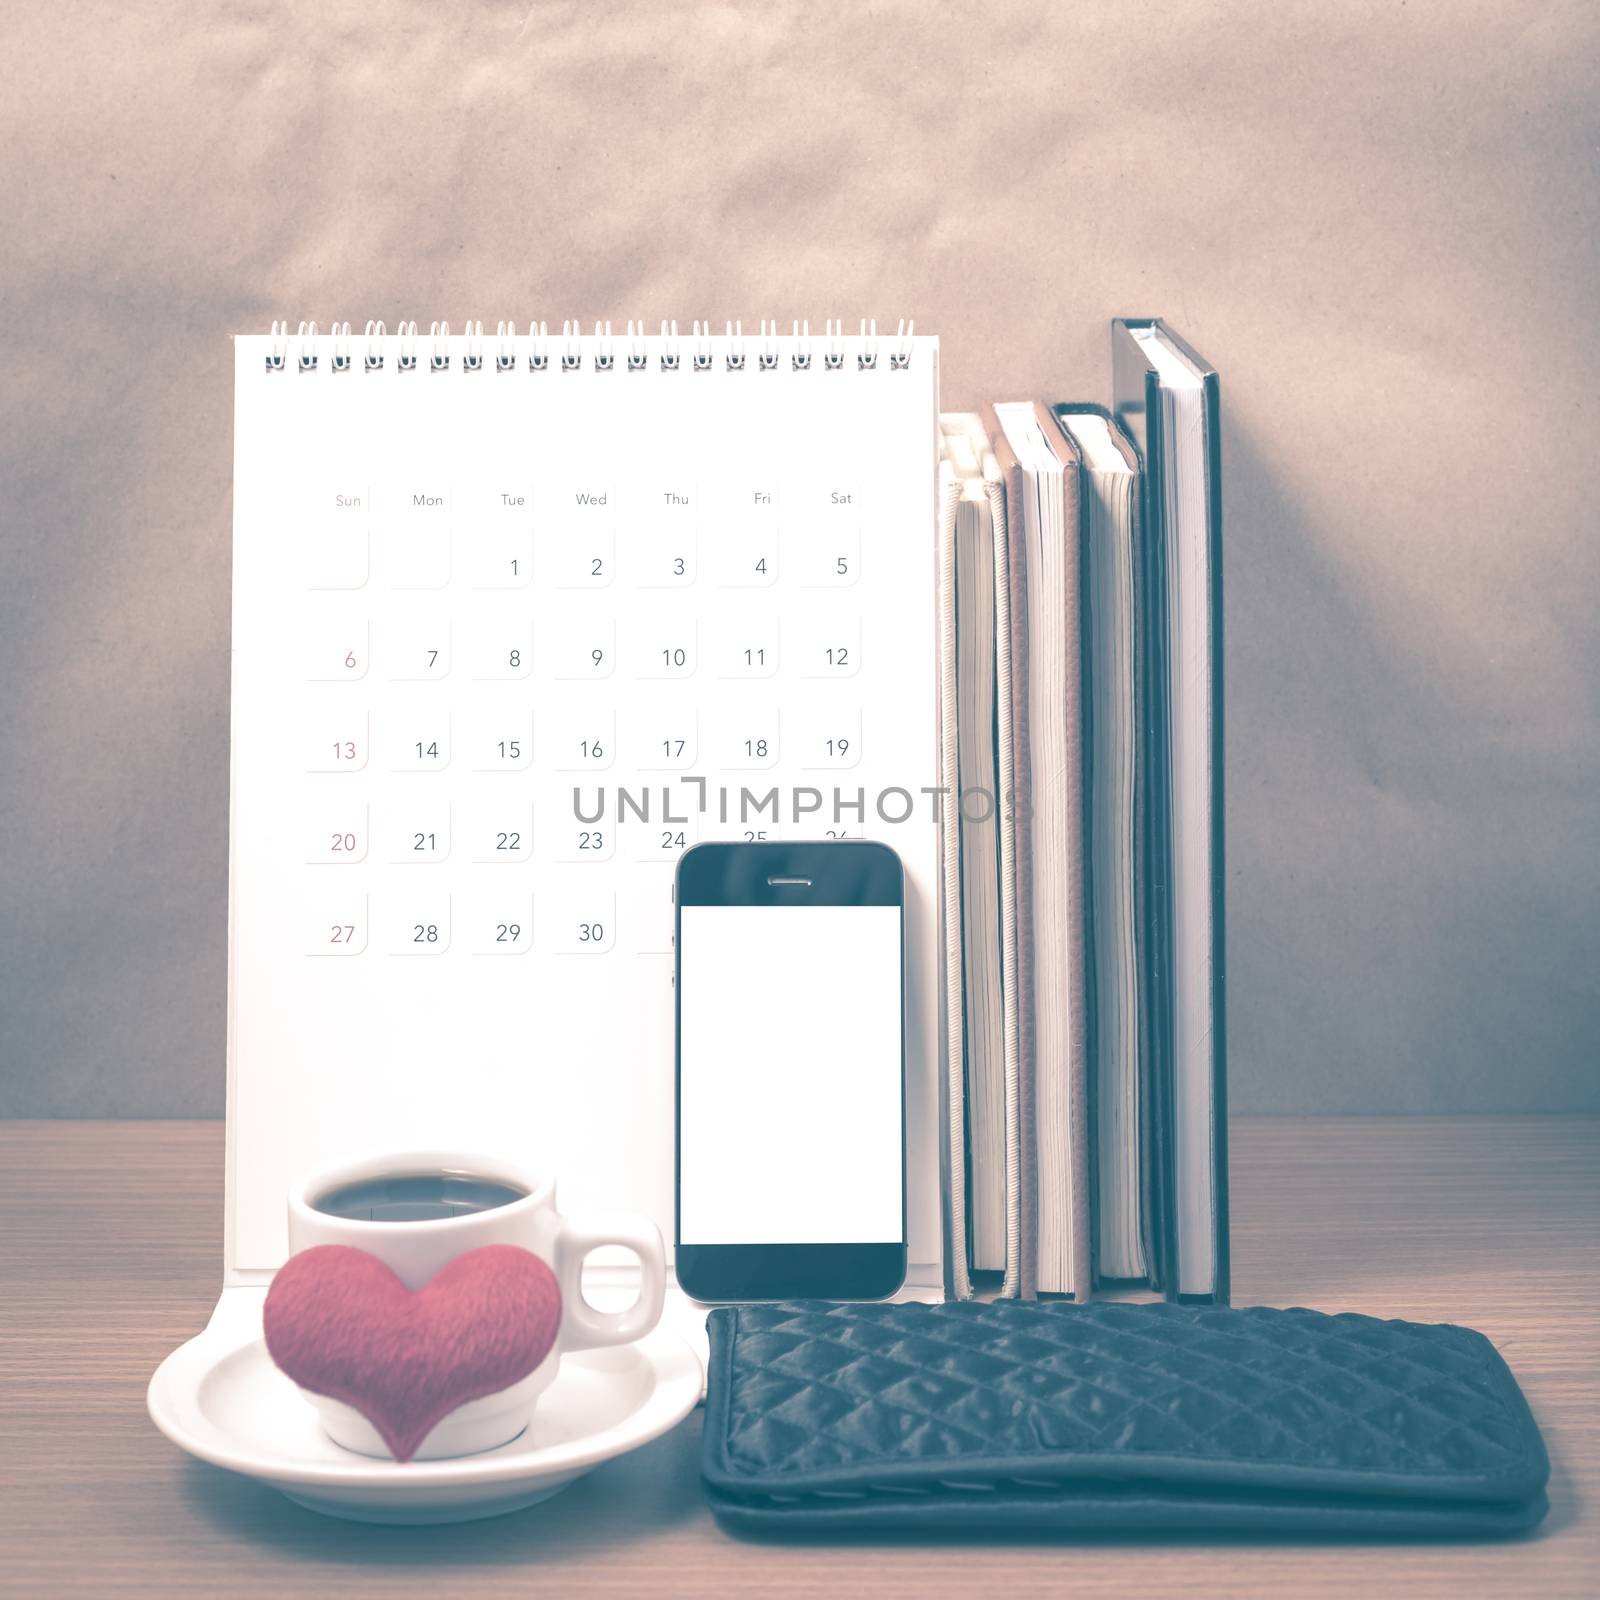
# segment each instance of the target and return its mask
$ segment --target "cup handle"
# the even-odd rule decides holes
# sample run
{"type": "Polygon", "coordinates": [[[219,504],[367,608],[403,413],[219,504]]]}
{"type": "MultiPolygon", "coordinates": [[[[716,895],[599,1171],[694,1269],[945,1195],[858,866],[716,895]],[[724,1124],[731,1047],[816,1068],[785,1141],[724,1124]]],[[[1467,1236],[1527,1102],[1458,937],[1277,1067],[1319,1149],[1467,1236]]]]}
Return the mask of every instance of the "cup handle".
{"type": "Polygon", "coordinates": [[[598,1226],[562,1217],[557,1249],[557,1276],[562,1296],[563,1316],[562,1347],[577,1350],[622,1344],[641,1338],[658,1323],[663,1309],[665,1292],[664,1248],[659,1228],[644,1219],[618,1219],[598,1226]],[[640,1263],[639,1298],[624,1311],[613,1313],[598,1312],[584,1300],[581,1288],[582,1266],[589,1252],[604,1245],[619,1245],[636,1253],[640,1263]]]}

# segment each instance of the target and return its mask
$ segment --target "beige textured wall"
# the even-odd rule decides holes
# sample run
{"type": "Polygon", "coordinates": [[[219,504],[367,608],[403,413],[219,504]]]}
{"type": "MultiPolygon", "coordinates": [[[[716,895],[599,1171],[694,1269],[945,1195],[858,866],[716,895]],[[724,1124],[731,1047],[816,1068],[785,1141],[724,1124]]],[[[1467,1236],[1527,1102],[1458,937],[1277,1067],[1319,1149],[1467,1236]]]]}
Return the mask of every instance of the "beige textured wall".
{"type": "Polygon", "coordinates": [[[946,404],[1009,396],[1105,398],[1111,315],[1164,313],[1221,369],[1225,412],[1233,1101],[1240,1110],[1600,1106],[1600,470],[1597,461],[1600,20],[1592,3],[1109,4],[511,5],[15,3],[0,24],[0,162],[4,199],[0,347],[0,1113],[216,1113],[223,1097],[231,333],[286,318],[642,317],[914,316],[943,339],[946,404]]]}

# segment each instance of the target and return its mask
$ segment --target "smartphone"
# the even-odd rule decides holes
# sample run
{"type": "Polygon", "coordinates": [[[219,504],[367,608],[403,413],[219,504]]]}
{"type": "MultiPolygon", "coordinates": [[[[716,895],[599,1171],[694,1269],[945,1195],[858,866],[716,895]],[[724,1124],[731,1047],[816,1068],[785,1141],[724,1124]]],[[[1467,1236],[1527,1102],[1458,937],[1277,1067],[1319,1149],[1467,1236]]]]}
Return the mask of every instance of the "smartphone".
{"type": "Polygon", "coordinates": [[[699,1301],[885,1298],[902,1286],[906,1273],[904,991],[904,873],[895,851],[869,841],[703,843],[682,854],[676,872],[676,1272],[681,1288],[699,1301]]]}

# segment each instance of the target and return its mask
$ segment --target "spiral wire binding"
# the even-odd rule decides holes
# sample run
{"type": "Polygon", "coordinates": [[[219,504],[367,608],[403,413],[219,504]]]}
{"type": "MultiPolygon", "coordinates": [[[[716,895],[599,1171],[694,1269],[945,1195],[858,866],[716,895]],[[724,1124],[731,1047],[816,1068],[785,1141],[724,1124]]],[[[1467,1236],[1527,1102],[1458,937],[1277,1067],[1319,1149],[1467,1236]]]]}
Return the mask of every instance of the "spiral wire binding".
{"type": "MultiPolygon", "coordinates": [[[[843,319],[828,318],[820,341],[813,338],[808,320],[792,320],[790,334],[781,335],[777,320],[760,320],[753,369],[758,372],[776,371],[786,350],[792,371],[843,371],[849,355],[843,319]]],[[[563,373],[582,369],[587,351],[595,373],[618,370],[617,343],[610,320],[595,320],[592,334],[585,337],[579,320],[563,321],[558,366],[563,373]]],[[[272,321],[264,367],[269,373],[287,371],[292,344],[296,371],[317,372],[321,347],[316,321],[301,321],[292,337],[288,321],[272,321]]],[[[485,369],[487,355],[483,321],[468,319],[460,337],[460,371],[473,374],[485,369]]],[[[688,344],[688,370],[711,371],[717,358],[711,321],[694,320],[688,344]]],[[[629,319],[623,341],[623,365],[628,372],[646,371],[651,356],[645,321],[629,319]]],[[[356,369],[350,322],[333,322],[328,334],[329,370],[339,375],[356,369]]],[[[659,369],[673,373],[684,367],[684,343],[675,320],[661,320],[657,340],[659,369]]],[[[384,370],[389,337],[383,320],[366,321],[361,366],[370,373],[384,370]]],[[[527,333],[527,371],[540,374],[552,367],[548,323],[530,320],[527,333]]],[[[448,372],[453,364],[450,323],[430,322],[427,368],[434,373],[448,372]]],[[[418,322],[404,319],[396,325],[396,369],[403,373],[419,370],[418,322]]],[[[876,371],[882,348],[876,319],[861,319],[855,355],[858,371],[876,371]]],[[[518,334],[515,320],[496,322],[494,371],[516,371],[518,334]]],[[[744,371],[751,366],[741,320],[724,323],[724,363],[727,371],[744,371]]],[[[914,351],[914,320],[901,319],[889,344],[888,370],[908,370],[914,351]]]]}
{"type": "Polygon", "coordinates": [[[857,358],[859,370],[876,370],[879,343],[876,318],[869,321],[862,319],[860,336],[863,347],[857,358]]]}
{"type": "Polygon", "coordinates": [[[823,361],[825,370],[836,371],[842,368],[844,359],[843,340],[843,324],[841,319],[830,319],[826,326],[825,345],[823,361]]]}

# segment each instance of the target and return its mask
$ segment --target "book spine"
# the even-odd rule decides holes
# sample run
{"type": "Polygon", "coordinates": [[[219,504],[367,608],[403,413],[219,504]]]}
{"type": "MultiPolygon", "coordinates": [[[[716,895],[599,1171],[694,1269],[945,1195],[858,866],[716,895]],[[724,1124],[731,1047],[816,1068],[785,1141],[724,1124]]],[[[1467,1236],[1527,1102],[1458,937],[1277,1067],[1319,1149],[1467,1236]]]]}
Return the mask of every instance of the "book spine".
{"type": "Polygon", "coordinates": [[[940,867],[939,942],[943,1002],[940,1011],[940,1059],[943,1064],[941,1194],[945,1248],[944,1281],[947,1295],[962,1301],[973,1297],[969,1269],[970,1229],[967,1184],[965,1021],[962,952],[960,816],[959,811],[957,598],[956,587],[956,525],[961,486],[946,466],[941,468],[938,534],[939,739],[940,785],[940,867]]]}

